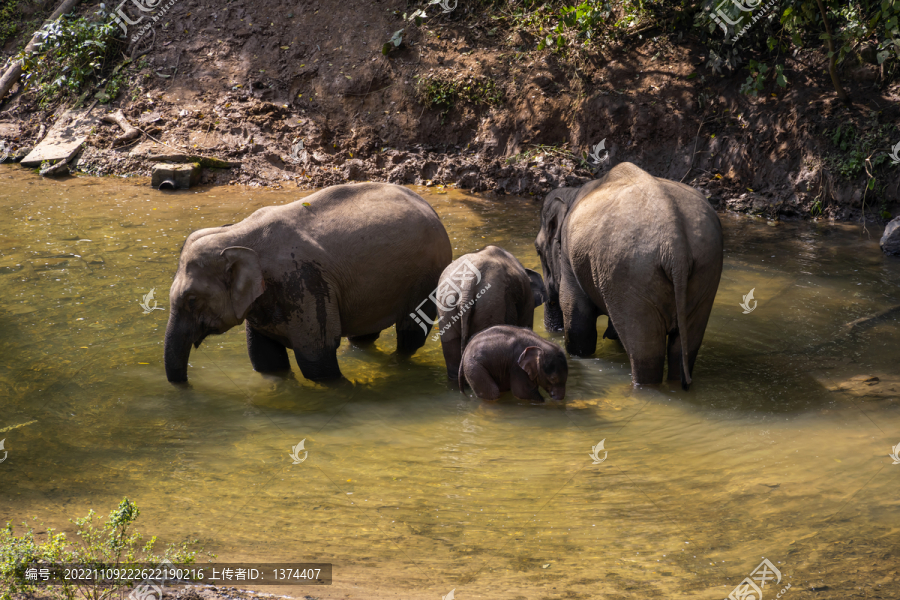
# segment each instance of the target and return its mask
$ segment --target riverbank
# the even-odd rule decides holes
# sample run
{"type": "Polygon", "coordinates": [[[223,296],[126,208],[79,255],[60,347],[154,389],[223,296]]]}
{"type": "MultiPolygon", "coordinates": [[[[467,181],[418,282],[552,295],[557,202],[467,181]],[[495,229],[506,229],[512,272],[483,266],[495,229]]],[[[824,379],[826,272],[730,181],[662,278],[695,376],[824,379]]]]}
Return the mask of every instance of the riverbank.
{"type": "MultiPolygon", "coordinates": [[[[569,54],[538,50],[538,39],[486,10],[476,14],[464,7],[415,27],[401,17],[407,7],[403,0],[376,3],[312,1],[290,10],[275,1],[216,3],[206,0],[182,0],[133,48],[118,98],[104,105],[85,98],[80,109],[69,113],[75,98],[42,107],[32,93],[15,90],[0,112],[0,135],[20,158],[61,120],[90,122],[75,169],[93,175],[148,176],[158,155],[199,155],[231,161],[232,169],[205,169],[203,183],[310,189],[356,180],[451,186],[474,191],[542,197],[554,187],[581,185],[621,161],[631,161],[653,174],[687,183],[701,190],[717,209],[759,214],[770,219],[817,218],[884,221],[900,212],[900,165],[869,176],[875,160],[900,140],[900,84],[884,84],[878,65],[848,59],[842,73],[852,104],[839,103],[831,89],[821,49],[805,49],[785,59],[788,87],[767,86],[757,98],[739,93],[746,69],[720,76],[707,67],[708,53],[691,37],[654,31],[624,35],[616,44],[569,54]],[[139,138],[120,143],[121,127],[98,118],[117,109],[140,131],[139,138]],[[401,27],[403,43],[383,56],[382,44],[401,27]]],[[[93,14],[100,2],[81,2],[79,13],[93,14]]],[[[16,47],[11,41],[3,51],[8,57],[16,47]]]]}

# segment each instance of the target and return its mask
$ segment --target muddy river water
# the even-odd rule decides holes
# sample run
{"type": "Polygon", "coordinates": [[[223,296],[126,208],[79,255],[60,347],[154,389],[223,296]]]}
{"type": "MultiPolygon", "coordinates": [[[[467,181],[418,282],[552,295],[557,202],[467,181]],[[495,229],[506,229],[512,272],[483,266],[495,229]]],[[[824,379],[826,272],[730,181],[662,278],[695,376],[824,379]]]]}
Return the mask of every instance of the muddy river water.
{"type": "MultiPolygon", "coordinates": [[[[329,587],[264,588],[294,597],[335,598],[457,598],[724,598],[766,558],[781,572],[781,582],[769,581],[762,597],[807,598],[900,598],[900,467],[889,456],[900,440],[900,322],[895,316],[846,331],[844,324],[900,303],[900,261],[880,255],[877,231],[863,232],[861,226],[767,222],[721,214],[726,236],[725,270],[689,393],[673,385],[633,389],[626,355],[616,343],[605,339],[590,359],[571,359],[566,401],[536,407],[506,396],[497,403],[483,403],[448,386],[439,342],[431,340],[409,361],[394,357],[395,334],[388,329],[371,349],[340,346],[340,367],[353,384],[335,389],[305,381],[295,365],[293,378],[266,377],[251,370],[242,327],[208,339],[191,357],[188,388],[168,384],[162,363],[169,290],[180,247],[191,230],[239,221],[259,207],[293,201],[306,193],[226,187],[163,195],[135,182],[106,179],[43,180],[22,169],[2,165],[0,174],[0,432],[8,456],[0,465],[0,520],[18,524],[27,518],[71,532],[68,520],[94,509],[105,516],[126,495],[142,508],[137,528],[167,542],[197,539],[218,561],[332,562],[335,582],[329,587]],[[293,465],[290,449],[304,438],[307,460],[293,465]],[[152,288],[159,309],[145,315],[140,303],[152,288]],[[606,459],[595,465],[590,452],[603,439],[606,459]],[[756,308],[747,314],[739,304],[753,288],[756,308]]],[[[434,206],[450,235],[455,257],[490,243],[509,249],[528,267],[541,270],[533,245],[539,222],[539,203],[526,199],[477,197],[459,191],[413,188],[434,206]]],[[[547,334],[538,308],[534,330],[561,344],[561,334],[547,334]]]]}

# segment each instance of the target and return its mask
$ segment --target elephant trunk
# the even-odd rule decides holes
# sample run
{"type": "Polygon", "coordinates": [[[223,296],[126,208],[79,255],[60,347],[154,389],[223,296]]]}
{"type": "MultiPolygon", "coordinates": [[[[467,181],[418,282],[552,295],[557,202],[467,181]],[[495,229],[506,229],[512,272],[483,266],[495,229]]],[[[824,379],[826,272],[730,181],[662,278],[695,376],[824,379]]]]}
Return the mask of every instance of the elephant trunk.
{"type": "Polygon", "coordinates": [[[558,385],[556,386],[552,386],[549,391],[550,395],[553,400],[560,401],[564,400],[565,396],[565,385],[558,385]]]}
{"type": "Polygon", "coordinates": [[[164,353],[164,363],[168,381],[174,383],[183,383],[188,381],[187,370],[192,344],[195,338],[196,328],[186,319],[172,312],[169,317],[165,336],[164,353]]]}
{"type": "Polygon", "coordinates": [[[563,314],[558,299],[550,299],[544,306],[544,323],[546,331],[562,331],[564,327],[564,323],[563,314]]]}
{"type": "Polygon", "coordinates": [[[547,297],[544,306],[544,320],[545,330],[553,332],[564,330],[564,323],[563,314],[559,302],[559,291],[553,273],[548,264],[542,251],[540,257],[542,268],[544,275],[544,281],[547,297]]]}

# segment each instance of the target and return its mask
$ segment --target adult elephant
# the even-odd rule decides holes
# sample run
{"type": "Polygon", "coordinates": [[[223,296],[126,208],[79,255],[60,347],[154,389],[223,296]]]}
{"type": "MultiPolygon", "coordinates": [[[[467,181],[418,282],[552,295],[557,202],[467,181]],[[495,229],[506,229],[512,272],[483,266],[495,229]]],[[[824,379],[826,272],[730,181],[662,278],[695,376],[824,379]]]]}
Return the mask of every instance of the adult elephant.
{"type": "Polygon", "coordinates": [[[723,263],[723,236],[718,216],[703,196],[691,187],[666,179],[654,177],[629,162],[614,166],[604,177],[579,188],[557,188],[545,198],[541,216],[541,228],[535,243],[542,265],[549,298],[545,311],[545,327],[549,330],[564,329],[567,352],[584,357],[595,352],[597,340],[596,318],[600,315],[608,315],[610,324],[604,336],[621,341],[630,359],[634,384],[661,384],[667,357],[669,379],[681,379],[683,389],[687,389],[718,287],[723,263]]]}
{"type": "Polygon", "coordinates": [[[196,348],[209,334],[220,334],[246,321],[248,351],[254,369],[265,373],[291,369],[286,349],[293,349],[300,370],[307,379],[321,380],[341,378],[336,352],[342,336],[358,342],[373,342],[382,330],[396,323],[398,353],[411,354],[423,345],[438,307],[425,301],[437,285],[440,274],[452,259],[450,240],[436,212],[419,196],[404,187],[387,184],[363,183],[330,187],[290,204],[261,208],[239,224],[198,230],[189,235],[182,249],[178,269],[170,291],[170,313],[165,339],[165,368],[169,382],[186,382],[191,344],[196,348]],[[429,316],[427,327],[414,311],[429,316]]]}

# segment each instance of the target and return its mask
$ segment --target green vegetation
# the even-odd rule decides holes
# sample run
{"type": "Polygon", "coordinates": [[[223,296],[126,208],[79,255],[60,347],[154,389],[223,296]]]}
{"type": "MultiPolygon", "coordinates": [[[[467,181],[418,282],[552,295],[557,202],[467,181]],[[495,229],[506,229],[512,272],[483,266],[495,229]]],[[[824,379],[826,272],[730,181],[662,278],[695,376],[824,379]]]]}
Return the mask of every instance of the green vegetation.
{"type": "Polygon", "coordinates": [[[505,99],[502,91],[491,78],[470,76],[463,80],[446,79],[436,75],[428,75],[423,77],[416,76],[417,84],[417,95],[420,101],[427,107],[438,106],[444,109],[441,114],[442,124],[447,114],[452,108],[461,103],[468,103],[476,105],[500,105],[505,99]]]}
{"type": "Polygon", "coordinates": [[[18,12],[18,8],[19,0],[0,0],[0,45],[2,45],[15,36],[18,30],[18,26],[14,19],[18,12]]]}
{"type": "Polygon", "coordinates": [[[833,145],[834,151],[826,154],[825,163],[831,171],[846,179],[854,179],[867,173],[872,180],[892,162],[885,150],[889,151],[893,139],[898,133],[896,126],[887,124],[879,125],[877,113],[871,112],[870,121],[862,132],[852,123],[842,123],[835,128],[825,132],[833,145]]]}
{"type": "MultiPolygon", "coordinates": [[[[829,74],[839,98],[847,98],[840,82],[840,70],[847,61],[867,60],[884,67],[884,82],[895,78],[900,55],[900,30],[897,23],[900,18],[900,0],[786,0],[777,0],[770,9],[762,8],[768,3],[758,0],[739,0],[736,2],[712,3],[695,15],[695,27],[710,50],[710,67],[718,72],[722,67],[738,68],[745,64],[742,55],[750,54],[774,62],[774,69],[760,59],[751,70],[760,74],[760,80],[778,79],[784,64],[777,61],[799,49],[819,46],[830,59],[829,74]],[[728,26],[730,37],[726,38],[723,25],[728,26]],[[737,3],[753,9],[743,11],[737,3]]],[[[754,86],[746,91],[760,90],[754,86]]]]}
{"type": "Polygon", "coordinates": [[[390,40],[382,46],[382,54],[387,55],[391,50],[399,47],[402,43],[402,34],[405,29],[400,29],[394,33],[390,40]]]}
{"type": "MultiPolygon", "coordinates": [[[[26,55],[23,50],[15,59],[23,61],[23,84],[34,91],[42,106],[64,96],[77,96],[95,86],[106,84],[106,76],[114,70],[124,44],[114,36],[119,29],[109,20],[105,12],[97,12],[92,19],[63,17],[52,23],[46,25],[40,30],[42,38],[38,52],[26,55]]],[[[112,101],[121,87],[122,81],[114,81],[106,90],[107,101],[112,101]]]]}
{"type": "MultiPolygon", "coordinates": [[[[770,68],[764,63],[760,63],[750,59],[747,69],[751,72],[745,83],[741,85],[740,92],[747,94],[757,96],[759,92],[763,90],[767,73],[770,68]]],[[[787,81],[784,76],[783,71],[783,65],[776,65],[775,81],[779,87],[787,87],[787,81]]]]}
{"type": "MultiPolygon", "coordinates": [[[[153,553],[156,537],[141,545],[144,536],[130,529],[140,513],[136,504],[125,498],[104,522],[94,523],[95,514],[92,509],[86,517],[69,521],[77,527],[76,535],[81,539],[70,542],[64,534],[48,528],[42,540],[37,539],[34,529],[23,523],[25,530],[17,537],[11,524],[0,530],[0,600],[12,600],[12,594],[32,594],[37,588],[32,581],[26,579],[25,572],[28,567],[39,561],[51,563],[76,563],[90,568],[116,567],[139,562],[157,564],[166,560],[178,564],[194,564],[196,552],[187,550],[194,542],[169,546],[161,556],[153,553]]],[[[47,591],[60,600],[106,600],[134,582],[121,581],[109,586],[91,586],[68,583],[40,589],[47,591]]]]}

